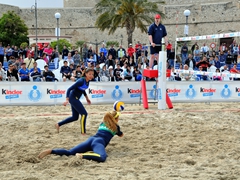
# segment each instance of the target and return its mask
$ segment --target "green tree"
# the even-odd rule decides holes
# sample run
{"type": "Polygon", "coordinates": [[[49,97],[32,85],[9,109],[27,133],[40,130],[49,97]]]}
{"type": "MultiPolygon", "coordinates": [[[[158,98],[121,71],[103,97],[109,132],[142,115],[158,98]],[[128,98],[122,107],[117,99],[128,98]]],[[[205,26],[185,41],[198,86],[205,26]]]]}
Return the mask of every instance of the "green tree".
{"type": "Polygon", "coordinates": [[[28,45],[28,43],[27,42],[23,42],[23,44],[22,42],[20,46],[24,48],[25,49],[28,45]]]}
{"type": "Polygon", "coordinates": [[[132,42],[132,38],[135,28],[139,28],[140,29],[142,33],[147,33],[147,25],[153,24],[153,16],[157,13],[164,17],[164,15],[158,8],[158,4],[163,4],[166,2],[160,1],[152,2],[148,2],[148,0],[100,0],[95,6],[95,11],[97,15],[99,15],[97,19],[95,24],[97,28],[98,28],[102,31],[107,30],[109,34],[113,34],[116,30],[119,27],[123,28],[124,27],[126,28],[128,39],[128,44],[132,42]]]}
{"type": "Polygon", "coordinates": [[[82,49],[85,42],[86,41],[77,41],[76,44],[77,47],[80,47],[80,53],[82,56],[82,49]]]}
{"type": "MultiPolygon", "coordinates": [[[[63,46],[65,46],[69,49],[71,49],[71,45],[68,40],[64,39],[59,39],[59,52],[62,52],[63,48],[63,46]]],[[[58,43],[57,41],[52,41],[54,42],[51,42],[50,46],[53,48],[56,48],[58,43]]]]}
{"type": "Polygon", "coordinates": [[[109,46],[114,45],[116,47],[120,46],[119,45],[119,42],[117,41],[107,41],[106,46],[107,47],[111,47],[109,46]]]}
{"type": "Polygon", "coordinates": [[[19,45],[23,42],[28,42],[28,36],[27,38],[28,33],[28,29],[23,20],[13,11],[8,11],[7,13],[3,14],[3,15],[0,19],[0,41],[5,45],[9,44],[14,45],[21,46],[19,45]]]}

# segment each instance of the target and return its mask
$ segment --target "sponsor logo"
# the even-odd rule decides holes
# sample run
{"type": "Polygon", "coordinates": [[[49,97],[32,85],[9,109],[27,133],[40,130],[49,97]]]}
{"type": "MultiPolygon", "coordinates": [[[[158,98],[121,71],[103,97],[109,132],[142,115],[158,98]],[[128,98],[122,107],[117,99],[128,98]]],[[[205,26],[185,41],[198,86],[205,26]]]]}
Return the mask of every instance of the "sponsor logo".
{"type": "Polygon", "coordinates": [[[28,93],[28,97],[31,101],[35,102],[39,101],[42,97],[42,93],[39,91],[37,86],[35,84],[32,88],[32,90],[28,93]]]}
{"type": "Polygon", "coordinates": [[[60,98],[64,97],[62,96],[65,95],[66,91],[64,90],[59,90],[61,89],[55,90],[51,89],[47,89],[47,94],[50,94],[50,99],[60,98]]]}
{"type": "Polygon", "coordinates": [[[196,97],[197,93],[193,85],[191,84],[190,84],[188,89],[186,90],[185,94],[186,98],[190,99],[194,99],[196,97]]]}
{"type": "Polygon", "coordinates": [[[19,98],[20,95],[22,95],[22,91],[20,90],[12,90],[2,89],[2,95],[5,95],[5,99],[12,99],[19,98]]]}
{"type": "Polygon", "coordinates": [[[112,91],[111,95],[113,100],[121,100],[123,96],[123,94],[122,90],[121,90],[119,85],[116,85],[114,90],[112,91]]]}
{"type": "Polygon", "coordinates": [[[181,89],[175,89],[177,88],[171,89],[169,88],[165,91],[168,93],[169,97],[171,97],[178,96],[181,91],[181,89]]]}
{"type": "Polygon", "coordinates": [[[100,90],[102,89],[97,90],[91,89],[89,87],[89,94],[91,94],[91,97],[94,98],[103,98],[104,94],[106,94],[106,90],[100,90]]]}
{"type": "Polygon", "coordinates": [[[129,95],[130,93],[130,98],[133,98],[140,97],[141,93],[141,89],[132,89],[128,88],[127,91],[129,95]]]}
{"type": "Polygon", "coordinates": [[[239,97],[240,95],[240,88],[236,87],[235,90],[236,94],[237,92],[239,97]]]}
{"type": "Polygon", "coordinates": [[[200,94],[201,92],[203,96],[213,96],[214,93],[216,93],[216,89],[210,88],[202,88],[201,86],[200,90],[200,94]]]}
{"type": "Polygon", "coordinates": [[[225,99],[229,99],[227,98],[231,97],[232,92],[231,91],[229,88],[230,87],[226,84],[225,83],[224,87],[220,93],[221,97],[225,99]]]}

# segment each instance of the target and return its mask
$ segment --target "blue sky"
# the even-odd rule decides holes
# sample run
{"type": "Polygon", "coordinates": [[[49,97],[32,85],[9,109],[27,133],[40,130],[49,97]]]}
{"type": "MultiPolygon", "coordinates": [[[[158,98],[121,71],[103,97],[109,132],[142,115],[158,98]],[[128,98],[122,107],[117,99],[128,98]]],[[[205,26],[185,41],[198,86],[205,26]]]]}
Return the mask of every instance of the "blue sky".
{"type": "MultiPolygon", "coordinates": [[[[31,8],[32,5],[35,5],[35,0],[0,0],[0,4],[5,4],[17,6],[23,8],[31,8]]],[[[37,4],[37,7],[42,8],[60,8],[58,7],[62,8],[63,6],[63,0],[36,0],[37,4]]]]}

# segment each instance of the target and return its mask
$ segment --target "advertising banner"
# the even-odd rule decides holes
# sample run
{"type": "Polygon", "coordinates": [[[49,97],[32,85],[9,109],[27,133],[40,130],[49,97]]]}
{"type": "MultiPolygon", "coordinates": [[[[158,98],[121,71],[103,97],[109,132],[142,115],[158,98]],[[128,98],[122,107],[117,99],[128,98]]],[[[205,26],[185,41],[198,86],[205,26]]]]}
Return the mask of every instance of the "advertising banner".
{"type": "MultiPolygon", "coordinates": [[[[4,106],[13,105],[60,105],[65,101],[67,89],[72,85],[72,82],[59,82],[53,83],[43,82],[1,82],[0,87],[1,92],[0,97],[0,105],[4,106]]],[[[233,102],[240,101],[240,86],[238,81],[187,81],[183,82],[167,81],[166,84],[166,90],[172,102],[187,102],[191,103],[200,102],[233,102]]],[[[106,104],[113,103],[118,100],[130,104],[140,103],[141,87],[140,82],[103,82],[105,83],[97,82],[91,82],[89,87],[86,91],[93,105],[94,104],[106,104]]],[[[158,99],[158,87],[156,86],[156,82],[146,82],[147,92],[149,100],[158,99]]],[[[85,104],[86,102],[85,97],[82,96],[80,100],[85,104]]]]}

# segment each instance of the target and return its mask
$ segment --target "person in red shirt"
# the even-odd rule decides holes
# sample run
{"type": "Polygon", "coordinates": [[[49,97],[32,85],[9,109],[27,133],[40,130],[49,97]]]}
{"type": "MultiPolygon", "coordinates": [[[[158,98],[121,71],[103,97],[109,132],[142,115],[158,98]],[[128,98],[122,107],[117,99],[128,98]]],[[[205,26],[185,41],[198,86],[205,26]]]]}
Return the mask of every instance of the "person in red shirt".
{"type": "Polygon", "coordinates": [[[133,47],[132,48],[132,44],[129,44],[129,48],[127,50],[128,56],[134,58],[134,56],[133,55],[135,51],[133,47]]]}
{"type": "Polygon", "coordinates": [[[172,44],[168,41],[166,48],[167,52],[167,56],[168,58],[170,51],[171,53],[172,45],[172,44]]]}
{"type": "Polygon", "coordinates": [[[135,46],[135,53],[138,49],[142,49],[142,45],[141,44],[139,40],[135,46]]]}
{"type": "MultiPolygon", "coordinates": [[[[232,68],[231,70],[230,68],[230,73],[236,74],[240,74],[240,72],[237,68],[237,64],[235,63],[232,68]]],[[[232,80],[240,80],[240,78],[235,78],[232,80]]]]}

